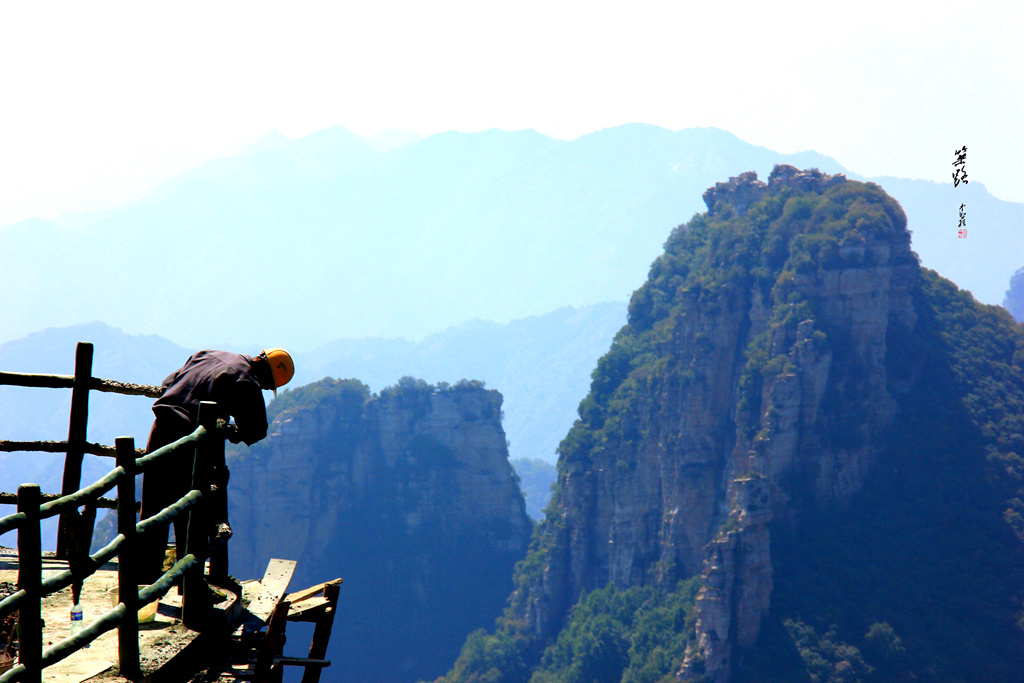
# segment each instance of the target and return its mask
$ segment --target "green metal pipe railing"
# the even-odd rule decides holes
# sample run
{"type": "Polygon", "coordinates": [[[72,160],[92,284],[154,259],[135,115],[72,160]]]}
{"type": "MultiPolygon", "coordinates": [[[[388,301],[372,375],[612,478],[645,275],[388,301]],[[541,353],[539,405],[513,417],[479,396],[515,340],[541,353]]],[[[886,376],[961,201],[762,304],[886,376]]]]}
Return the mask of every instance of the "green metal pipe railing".
{"type": "MultiPolygon", "coordinates": [[[[203,564],[218,545],[206,543],[198,529],[211,526],[208,519],[190,517],[186,554],[155,583],[139,591],[134,577],[138,559],[134,552],[138,535],[147,533],[183,514],[195,514],[207,488],[211,475],[206,470],[223,462],[224,435],[217,427],[216,404],[205,403],[200,406],[200,426],[191,434],[138,459],[132,438],[117,438],[118,465],[96,482],[69,495],[41,504],[38,485],[30,484],[18,487],[18,512],[0,519],[0,534],[17,528],[19,552],[19,590],[0,602],[0,618],[18,609],[21,632],[19,663],[0,677],[0,683],[40,683],[43,669],[69,656],[111,629],[119,628],[119,665],[121,676],[136,680],[140,675],[137,614],[139,606],[160,599],[180,580],[184,582],[183,621],[195,627],[205,615],[190,597],[190,586],[201,580],[203,564]],[[71,568],[45,581],[41,581],[40,521],[90,503],[114,487],[118,486],[118,500],[125,503],[119,515],[118,536],[97,552],[71,564],[71,568]],[[44,651],[42,647],[41,598],[79,583],[115,557],[120,557],[118,582],[121,603],[109,612],[96,619],[80,633],[62,640],[44,651]],[[151,518],[135,523],[135,476],[157,461],[193,447],[193,489],[151,518]]],[[[227,495],[222,487],[217,487],[217,496],[227,495]]],[[[225,565],[218,570],[228,573],[225,565]]]]}
{"type": "Polygon", "coordinates": [[[117,438],[115,448],[85,441],[90,391],[110,392],[158,398],[162,388],[92,377],[93,344],[82,342],[76,348],[75,375],[0,372],[0,385],[72,389],[68,441],[0,441],[0,451],[66,452],[61,496],[44,500],[37,485],[22,485],[17,495],[3,494],[0,502],[17,502],[18,512],[0,519],[0,534],[18,530],[19,568],[18,591],[0,602],[0,619],[18,609],[21,634],[18,664],[0,677],[0,683],[19,681],[40,683],[43,668],[56,663],[111,629],[119,628],[119,660],[122,676],[135,679],[140,676],[137,618],[125,618],[137,614],[138,607],[164,596],[178,580],[184,584],[182,616],[187,627],[198,627],[204,615],[190,595],[196,594],[206,559],[210,560],[211,574],[227,575],[227,554],[222,543],[208,543],[204,529],[211,527],[209,516],[227,512],[226,491],[223,486],[212,487],[211,469],[224,465],[224,431],[218,428],[216,404],[201,404],[199,426],[193,433],[148,454],[134,447],[134,439],[117,438]],[[78,634],[42,651],[41,599],[72,585],[77,599],[83,580],[117,556],[120,604],[78,634]],[[136,524],[135,475],[146,470],[153,462],[192,449],[192,490],[156,515],[136,524]],[[185,555],[154,584],[137,593],[137,538],[183,514],[189,514],[185,555]],[[84,550],[91,535],[91,517],[77,513],[79,508],[114,507],[118,509],[118,536],[91,556],[84,550]],[[40,521],[60,514],[56,557],[69,560],[69,569],[42,582],[40,521]],[[82,458],[85,453],[117,458],[117,466],[90,486],[80,487],[82,458]],[[100,497],[115,486],[119,489],[117,502],[100,497]]]}

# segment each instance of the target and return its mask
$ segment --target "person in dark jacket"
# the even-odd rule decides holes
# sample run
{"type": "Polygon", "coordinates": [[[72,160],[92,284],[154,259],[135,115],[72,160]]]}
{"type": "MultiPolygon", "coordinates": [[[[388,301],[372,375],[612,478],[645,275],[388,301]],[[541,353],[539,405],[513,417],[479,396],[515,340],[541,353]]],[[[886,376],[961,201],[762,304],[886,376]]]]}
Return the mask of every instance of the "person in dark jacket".
{"type": "MultiPolygon", "coordinates": [[[[200,401],[216,401],[221,414],[231,415],[237,428],[229,438],[233,443],[244,442],[251,445],[266,437],[268,426],[263,390],[274,390],[290,381],[294,373],[294,363],[287,351],[275,348],[265,350],[255,357],[223,351],[205,350],[193,354],[184,365],[165,379],[162,386],[163,392],[153,405],[155,417],[147,445],[147,454],[192,433],[196,427],[200,401]]],[[[141,520],[152,517],[187,493],[192,485],[192,459],[173,455],[164,458],[149,466],[143,476],[141,520]]],[[[163,525],[140,538],[140,583],[151,583],[160,577],[169,525],[163,525]]],[[[182,515],[174,520],[178,558],[183,556],[188,516],[182,515]]],[[[221,523],[229,530],[226,519],[221,523]]]]}

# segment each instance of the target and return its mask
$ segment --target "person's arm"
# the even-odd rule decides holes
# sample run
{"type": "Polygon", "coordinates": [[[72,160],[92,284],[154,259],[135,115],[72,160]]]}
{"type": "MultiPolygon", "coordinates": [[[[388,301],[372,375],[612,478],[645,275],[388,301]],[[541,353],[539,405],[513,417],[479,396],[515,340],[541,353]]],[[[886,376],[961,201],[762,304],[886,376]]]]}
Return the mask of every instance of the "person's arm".
{"type": "Polygon", "coordinates": [[[238,429],[237,435],[233,442],[243,441],[250,446],[266,437],[268,429],[268,424],[265,404],[262,391],[255,383],[245,382],[240,382],[238,388],[239,393],[235,411],[233,415],[238,429]]]}

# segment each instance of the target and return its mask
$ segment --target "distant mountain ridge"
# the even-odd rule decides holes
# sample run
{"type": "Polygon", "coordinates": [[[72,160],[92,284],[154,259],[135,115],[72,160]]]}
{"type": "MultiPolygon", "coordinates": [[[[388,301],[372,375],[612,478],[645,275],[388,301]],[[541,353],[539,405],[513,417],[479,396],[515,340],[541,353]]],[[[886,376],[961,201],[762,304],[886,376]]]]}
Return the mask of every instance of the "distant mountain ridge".
{"type": "MultiPolygon", "coordinates": [[[[24,221],[0,230],[6,247],[0,255],[0,285],[5,291],[3,339],[99,319],[131,332],[155,333],[187,346],[275,344],[306,351],[335,339],[368,336],[416,338],[475,318],[504,321],[550,312],[562,306],[626,300],[660,250],[665,232],[700,210],[699,195],[715,181],[753,169],[764,175],[778,162],[850,174],[835,161],[818,153],[779,154],[712,127],[677,131],[631,123],[562,142],[531,131],[438,134],[379,152],[365,140],[338,126],[292,142],[276,138],[240,156],[217,160],[161,185],[142,201],[84,217],[24,221]]],[[[950,273],[984,301],[999,302],[1010,275],[1023,261],[1018,248],[1024,206],[997,201],[972,182],[968,193],[924,181],[907,181],[906,200],[898,190],[925,263],[950,273]],[[958,241],[950,227],[960,201],[967,199],[970,237],[958,241]]]]}

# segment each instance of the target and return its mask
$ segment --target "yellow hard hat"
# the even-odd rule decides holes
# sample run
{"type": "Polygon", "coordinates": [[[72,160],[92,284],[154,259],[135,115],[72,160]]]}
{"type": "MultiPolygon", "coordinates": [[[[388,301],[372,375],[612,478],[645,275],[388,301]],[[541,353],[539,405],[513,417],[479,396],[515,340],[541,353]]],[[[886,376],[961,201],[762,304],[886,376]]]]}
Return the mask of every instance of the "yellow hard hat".
{"type": "Polygon", "coordinates": [[[275,386],[275,396],[276,394],[276,389],[288,383],[292,378],[294,374],[294,363],[289,353],[283,349],[279,348],[272,348],[263,350],[262,354],[269,362],[275,386]]]}

